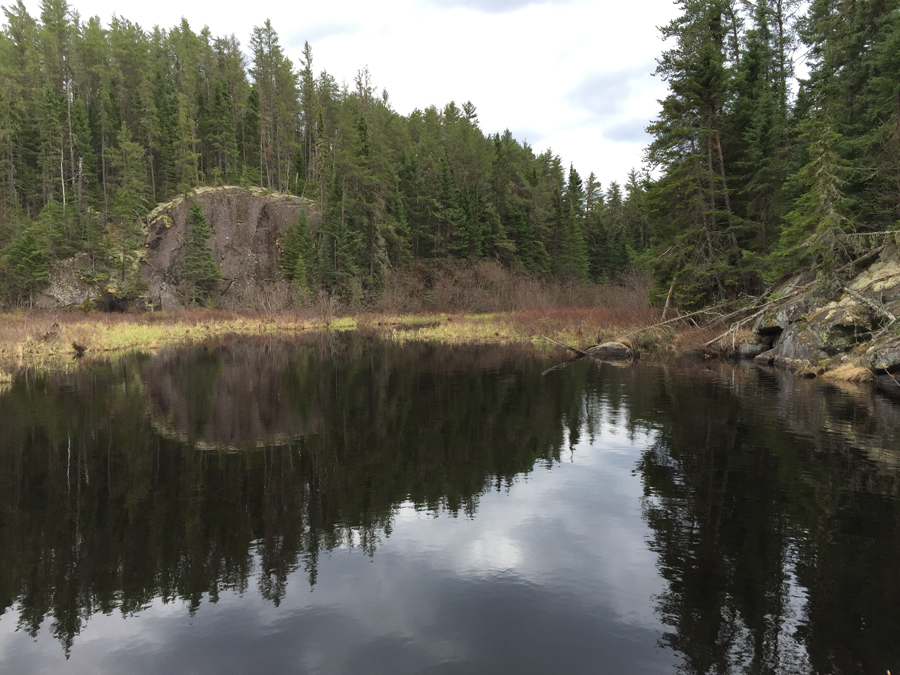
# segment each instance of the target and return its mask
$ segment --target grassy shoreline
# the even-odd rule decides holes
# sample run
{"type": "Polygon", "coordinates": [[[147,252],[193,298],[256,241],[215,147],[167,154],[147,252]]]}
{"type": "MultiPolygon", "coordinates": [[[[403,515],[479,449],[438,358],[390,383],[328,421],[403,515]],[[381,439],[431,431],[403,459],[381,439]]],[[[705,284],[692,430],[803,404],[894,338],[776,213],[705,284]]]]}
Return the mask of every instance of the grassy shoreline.
{"type": "Polygon", "coordinates": [[[529,344],[542,351],[556,349],[540,335],[570,344],[582,346],[595,343],[599,329],[602,340],[615,339],[653,323],[655,311],[630,308],[600,307],[582,308],[561,307],[513,312],[396,314],[392,313],[360,313],[343,316],[323,316],[310,311],[278,314],[240,314],[215,310],[196,309],[169,313],[108,314],[75,312],[25,312],[0,314],[0,373],[9,373],[26,368],[66,370],[77,366],[76,347],[84,347],[84,356],[113,358],[131,352],[152,352],[163,347],[196,344],[230,335],[288,337],[314,331],[374,330],[397,342],[421,341],[450,344],[516,343],[529,344]]]}

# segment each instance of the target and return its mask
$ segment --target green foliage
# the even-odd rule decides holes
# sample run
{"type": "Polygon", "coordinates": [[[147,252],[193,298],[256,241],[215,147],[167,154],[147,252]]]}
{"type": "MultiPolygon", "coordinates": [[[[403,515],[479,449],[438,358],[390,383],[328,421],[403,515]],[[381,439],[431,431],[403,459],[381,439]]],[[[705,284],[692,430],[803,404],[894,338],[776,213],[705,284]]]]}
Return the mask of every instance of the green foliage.
{"type": "Polygon", "coordinates": [[[185,288],[185,295],[191,304],[203,303],[216,287],[222,277],[213,257],[212,250],[208,244],[208,240],[212,237],[212,231],[203,213],[202,206],[196,203],[191,205],[188,223],[188,229],[184,247],[184,264],[182,275],[185,288]]]}
{"type": "Polygon", "coordinates": [[[139,261],[146,210],[204,185],[234,184],[307,197],[318,217],[316,256],[304,256],[305,273],[286,266],[286,276],[305,276],[308,285],[372,298],[382,290],[386,269],[407,267],[417,260],[451,256],[471,261],[490,259],[543,276],[559,275],[577,279],[613,279],[630,266],[629,247],[647,247],[648,220],[643,214],[643,185],[608,214],[596,199],[599,187],[593,177],[583,184],[573,166],[567,177],[561,159],[548,149],[539,155],[507,131],[489,136],[482,132],[474,103],[435,105],[400,116],[365,68],[344,88],[327,71],[314,72],[312,50],[307,43],[298,68],[289,60],[270,21],[252,29],[247,60],[236,39],[194,31],[185,19],[172,28],[147,31],[124,18],[80,20],[62,3],[51,2],[36,19],[20,4],[8,8],[0,37],[0,219],[0,246],[10,241],[20,212],[40,224],[52,260],[87,252],[92,273],[109,275],[127,295],[140,290],[139,261]]]}
{"type": "Polygon", "coordinates": [[[32,303],[34,294],[49,279],[49,261],[38,225],[25,222],[18,230],[13,238],[2,250],[1,263],[2,281],[6,295],[15,301],[32,303]]]}
{"type": "Polygon", "coordinates": [[[809,163],[791,177],[791,185],[796,187],[800,196],[795,200],[794,209],[786,215],[777,253],[791,267],[804,263],[828,264],[835,261],[837,234],[847,227],[847,218],[840,213],[846,207],[842,192],[845,182],[840,177],[841,161],[834,149],[840,138],[827,123],[815,122],[806,125],[802,138],[809,141],[809,163]]]}
{"type": "Polygon", "coordinates": [[[116,174],[112,184],[112,195],[110,214],[107,229],[115,257],[114,266],[117,270],[122,291],[126,294],[135,292],[140,282],[140,277],[136,265],[139,247],[142,243],[144,232],[142,221],[147,209],[144,157],[142,147],[134,141],[126,124],[122,122],[117,138],[117,147],[110,157],[110,163],[116,174]]]}
{"type": "Polygon", "coordinates": [[[891,230],[900,220],[900,110],[897,103],[900,90],[900,2],[845,3],[834,0],[815,0],[802,9],[798,2],[746,2],[743,13],[718,0],[682,0],[680,17],[661,30],[672,46],[659,58],[657,71],[669,83],[669,93],[656,120],[648,128],[654,137],[647,156],[658,175],[632,199],[649,225],[651,234],[640,260],[652,271],[660,297],[673,283],[677,301],[692,307],[719,298],[762,291],[763,283],[791,270],[842,264],[859,250],[848,242],[847,233],[891,230]],[[800,41],[807,55],[809,78],[800,81],[796,98],[791,97],[792,54],[800,41]]]}
{"type": "Polygon", "coordinates": [[[317,264],[317,253],[314,240],[309,225],[305,207],[300,207],[297,221],[288,232],[283,245],[279,262],[283,272],[301,291],[305,292],[311,289],[316,280],[317,264]]]}

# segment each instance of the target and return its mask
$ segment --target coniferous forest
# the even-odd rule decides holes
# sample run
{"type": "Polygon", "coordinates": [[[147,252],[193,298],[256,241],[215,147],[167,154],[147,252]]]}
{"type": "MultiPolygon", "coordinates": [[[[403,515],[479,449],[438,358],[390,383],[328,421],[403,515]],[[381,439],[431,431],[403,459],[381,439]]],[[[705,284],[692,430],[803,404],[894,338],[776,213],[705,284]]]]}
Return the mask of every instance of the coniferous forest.
{"type": "MultiPolygon", "coordinates": [[[[351,283],[373,296],[383,290],[385,270],[407,268],[424,259],[490,260],[533,277],[609,282],[635,266],[651,271],[655,293],[688,307],[759,291],[786,271],[804,267],[825,267],[848,258],[900,223],[900,0],[679,0],[680,17],[663,27],[657,74],[669,87],[657,118],[649,121],[645,169],[603,187],[549,150],[539,154],[507,133],[483,133],[473,103],[450,103],[399,114],[365,68],[349,83],[341,83],[315,63],[308,42],[298,63],[288,59],[269,20],[253,29],[248,45],[188,25],[147,30],[121,17],[84,19],[63,0],[43,0],[39,17],[30,16],[21,2],[6,8],[0,43],[0,293],[7,304],[25,304],[48,278],[51,261],[86,253],[92,275],[122,276],[124,294],[140,292],[139,280],[128,286],[126,271],[144,243],[143,217],[155,206],[202,185],[242,185],[309,198],[318,217],[314,233],[304,221],[288,236],[286,277],[337,292],[351,283]]],[[[217,277],[199,257],[198,272],[208,288],[217,277]]]]}

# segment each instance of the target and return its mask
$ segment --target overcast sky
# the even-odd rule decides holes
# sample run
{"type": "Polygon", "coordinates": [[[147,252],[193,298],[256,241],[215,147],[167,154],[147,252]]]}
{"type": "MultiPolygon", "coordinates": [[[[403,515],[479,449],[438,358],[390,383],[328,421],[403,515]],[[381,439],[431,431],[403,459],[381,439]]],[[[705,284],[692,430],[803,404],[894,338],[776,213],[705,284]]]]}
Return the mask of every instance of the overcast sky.
{"type": "MultiPolygon", "coordinates": [[[[248,3],[160,0],[144,3],[123,3],[110,0],[78,0],[70,5],[84,17],[98,14],[106,25],[114,12],[149,29],[156,25],[167,29],[185,17],[196,31],[207,25],[214,35],[235,34],[246,49],[252,28],[270,18],[288,55],[297,63],[305,40],[311,43],[316,74],[325,69],[339,81],[353,82],[354,73],[367,65],[377,87],[388,91],[393,108],[404,115],[417,108],[470,100],[476,105],[481,128],[488,134],[509,128],[518,140],[530,143],[538,152],[550,148],[584,177],[592,170],[606,187],[611,180],[623,181],[631,167],[640,168],[642,151],[648,139],[644,131],[665,92],[664,84],[651,74],[662,45],[657,28],[677,15],[672,0],[613,1],[609,0],[420,0],[248,3]]],[[[26,0],[30,12],[39,15],[40,0],[26,0]]]]}

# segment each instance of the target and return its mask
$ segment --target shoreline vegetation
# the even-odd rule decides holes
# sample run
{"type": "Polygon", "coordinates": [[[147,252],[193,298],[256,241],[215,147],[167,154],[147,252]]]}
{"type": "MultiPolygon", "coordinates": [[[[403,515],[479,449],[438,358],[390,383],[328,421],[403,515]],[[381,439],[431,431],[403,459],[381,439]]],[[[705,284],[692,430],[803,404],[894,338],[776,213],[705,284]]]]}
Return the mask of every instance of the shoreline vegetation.
{"type": "MultiPolygon", "coordinates": [[[[182,308],[169,311],[101,311],[90,309],[19,310],[0,314],[0,392],[23,372],[63,372],[133,353],[153,353],[167,347],[222,344],[235,337],[254,336],[286,342],[304,336],[359,330],[399,343],[423,342],[444,345],[506,344],[533,350],[535,354],[557,354],[563,359],[593,355],[590,346],[619,341],[638,357],[744,358],[790,371],[801,377],[820,377],[831,382],[896,386],[898,335],[893,314],[882,308],[877,321],[871,321],[869,299],[845,285],[847,299],[828,302],[834,294],[819,278],[794,277],[774,286],[763,296],[734,299],[689,312],[649,303],[651,281],[648,275],[633,274],[614,284],[543,282],[483,262],[478,273],[466,274],[458,267],[452,283],[440,284],[427,292],[412,278],[389,284],[378,304],[343,304],[326,292],[302,295],[291,308],[274,311],[237,311],[215,308],[182,308]],[[825,352],[816,352],[811,326],[816,325],[825,352]],[[816,360],[811,353],[832,354],[816,360]]],[[[878,257],[879,262],[848,283],[861,288],[871,275],[889,280],[899,262],[893,250],[879,258],[880,248],[856,261],[864,267],[878,257]]]]}
{"type": "Polygon", "coordinates": [[[295,61],[287,55],[271,22],[253,28],[248,45],[181,24],[149,31],[121,17],[84,19],[64,0],[53,0],[34,18],[22,4],[6,9],[0,32],[0,174],[0,307],[16,311],[0,317],[0,367],[35,367],[64,359],[190,343],[230,334],[285,334],[356,327],[379,329],[397,339],[463,342],[553,340],[578,347],[610,340],[626,340],[645,353],[664,350],[708,356],[734,352],[814,378],[849,366],[860,378],[900,374],[900,163],[897,42],[900,38],[900,0],[862,7],[850,23],[840,3],[817,0],[800,9],[792,3],[748,2],[738,9],[712,0],[679,3],[680,16],[659,30],[667,42],[655,69],[669,90],[650,124],[643,169],[604,186],[547,148],[540,152],[506,132],[483,129],[472,101],[399,113],[365,67],[343,86],[314,62],[309,42],[295,61]],[[47,309],[101,302],[107,310],[151,306],[164,312],[89,317],[47,309]],[[807,77],[794,72],[794,55],[805,51],[807,77]]]}
{"type": "MultiPolygon", "coordinates": [[[[443,297],[441,308],[404,311],[382,306],[373,308],[340,306],[326,293],[309,300],[303,308],[279,312],[235,312],[216,309],[194,308],[169,311],[111,313],[76,310],[29,310],[0,314],[0,371],[9,374],[26,368],[62,370],[77,366],[79,358],[112,358],[131,352],[152,352],[163,347],[197,344],[231,335],[286,337],[317,331],[371,330],[400,342],[423,341],[447,344],[532,343],[537,351],[556,349],[542,335],[567,344],[587,345],[604,340],[615,340],[658,323],[660,308],[646,305],[648,279],[636,275],[625,285],[534,286],[526,290],[532,303],[525,302],[524,292],[506,294],[506,298],[458,290],[455,301],[443,297]],[[565,296],[581,303],[575,304],[561,302],[565,296]]],[[[642,330],[639,347],[651,351],[675,334],[665,326],[658,330],[642,330]]],[[[399,305],[409,309],[408,298],[399,305]]]]}

